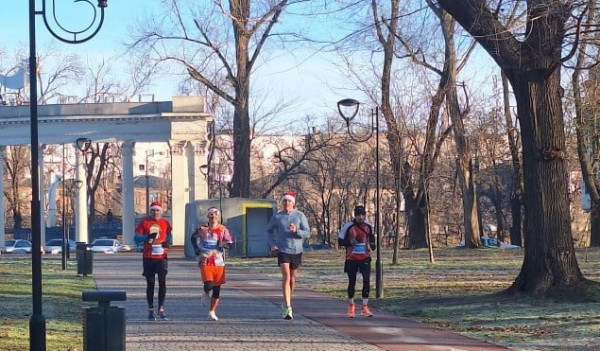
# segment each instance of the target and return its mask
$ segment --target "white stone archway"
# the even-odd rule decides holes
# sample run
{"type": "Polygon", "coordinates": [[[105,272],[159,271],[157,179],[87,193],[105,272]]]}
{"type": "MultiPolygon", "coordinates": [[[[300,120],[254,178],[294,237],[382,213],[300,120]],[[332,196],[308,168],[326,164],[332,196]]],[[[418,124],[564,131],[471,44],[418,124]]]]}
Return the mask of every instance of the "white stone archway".
{"type": "MultiPolygon", "coordinates": [[[[107,142],[120,143],[123,153],[122,178],[123,228],[123,243],[133,244],[135,220],[133,192],[133,155],[135,142],[167,142],[170,146],[173,159],[172,178],[172,220],[174,245],[183,245],[185,237],[185,207],[186,203],[207,198],[207,184],[199,169],[199,165],[207,164],[207,124],[213,120],[213,115],[208,112],[202,98],[193,96],[173,97],[173,101],[84,104],[42,105],[38,107],[38,132],[40,145],[65,144],[73,145],[78,138],[87,138],[94,142],[107,142]]],[[[30,124],[29,106],[2,106],[0,110],[0,161],[4,154],[5,146],[16,145],[28,145],[30,141],[30,124]]],[[[79,189],[76,211],[76,241],[88,242],[87,222],[86,183],[79,189]]],[[[83,162],[79,159],[75,178],[85,183],[85,173],[83,162]]],[[[0,228],[0,246],[4,244],[4,224],[0,228]]],[[[4,215],[4,196],[0,200],[0,209],[4,215]]],[[[44,172],[40,172],[40,182],[43,182],[44,172]]],[[[46,242],[42,229],[42,243],[46,242]]],[[[40,162],[40,168],[43,169],[43,158],[40,162]]]]}

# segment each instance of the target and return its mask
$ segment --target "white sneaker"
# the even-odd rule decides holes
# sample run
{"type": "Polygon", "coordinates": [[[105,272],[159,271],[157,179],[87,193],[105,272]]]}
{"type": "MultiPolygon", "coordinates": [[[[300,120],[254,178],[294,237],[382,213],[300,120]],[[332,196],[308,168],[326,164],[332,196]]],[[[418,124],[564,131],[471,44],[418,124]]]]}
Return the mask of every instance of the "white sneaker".
{"type": "Polygon", "coordinates": [[[208,319],[214,321],[218,321],[219,319],[216,315],[214,311],[210,311],[208,315],[208,319]]]}
{"type": "Polygon", "coordinates": [[[293,318],[293,314],[292,307],[286,307],[285,306],[283,316],[284,314],[284,319],[288,320],[292,320],[293,318]]]}
{"type": "Polygon", "coordinates": [[[208,306],[210,301],[210,297],[209,294],[202,294],[200,301],[202,306],[208,306]]]}

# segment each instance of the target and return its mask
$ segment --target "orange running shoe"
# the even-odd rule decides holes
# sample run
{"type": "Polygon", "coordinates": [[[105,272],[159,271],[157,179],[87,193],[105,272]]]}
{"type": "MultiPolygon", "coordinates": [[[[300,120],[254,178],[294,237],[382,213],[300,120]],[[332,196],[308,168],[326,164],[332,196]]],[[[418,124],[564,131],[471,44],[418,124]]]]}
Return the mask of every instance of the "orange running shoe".
{"type": "Polygon", "coordinates": [[[368,306],[369,305],[363,305],[361,310],[361,314],[362,316],[371,317],[373,316],[373,314],[370,310],[368,306]]]}
{"type": "Polygon", "coordinates": [[[355,316],[355,304],[353,303],[349,303],[347,312],[347,316],[350,318],[354,318],[355,316]]]}

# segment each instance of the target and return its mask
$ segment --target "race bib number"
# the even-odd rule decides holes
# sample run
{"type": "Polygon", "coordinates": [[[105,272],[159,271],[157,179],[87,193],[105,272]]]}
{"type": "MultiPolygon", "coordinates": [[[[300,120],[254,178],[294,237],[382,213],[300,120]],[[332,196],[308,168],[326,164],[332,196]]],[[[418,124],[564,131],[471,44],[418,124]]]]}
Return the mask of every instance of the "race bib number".
{"type": "Polygon", "coordinates": [[[364,243],[358,243],[353,246],[353,252],[356,253],[362,254],[366,253],[366,244],[364,243]]]}
{"type": "Polygon", "coordinates": [[[164,253],[164,248],[160,244],[158,245],[152,245],[151,255],[163,255],[164,253]]]}
{"type": "Polygon", "coordinates": [[[202,248],[206,250],[216,250],[218,249],[218,245],[216,240],[205,240],[202,245],[202,248]]]}

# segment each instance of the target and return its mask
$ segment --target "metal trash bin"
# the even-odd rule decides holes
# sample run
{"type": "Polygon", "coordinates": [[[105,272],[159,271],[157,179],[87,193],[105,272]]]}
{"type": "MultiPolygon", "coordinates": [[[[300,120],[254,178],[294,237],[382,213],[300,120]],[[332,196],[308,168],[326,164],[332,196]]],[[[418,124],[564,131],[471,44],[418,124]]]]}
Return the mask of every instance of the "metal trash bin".
{"type": "Polygon", "coordinates": [[[111,301],[126,301],[126,292],[121,290],[87,290],[82,292],[82,301],[98,301],[98,307],[92,307],[84,308],[84,323],[83,328],[84,340],[83,351],[125,351],[125,338],[126,334],[125,319],[125,308],[110,306],[111,301]]]}
{"type": "Polygon", "coordinates": [[[90,245],[84,242],[77,242],[76,245],[77,269],[77,274],[81,275],[86,276],[93,273],[93,253],[91,250],[90,245]]]}

